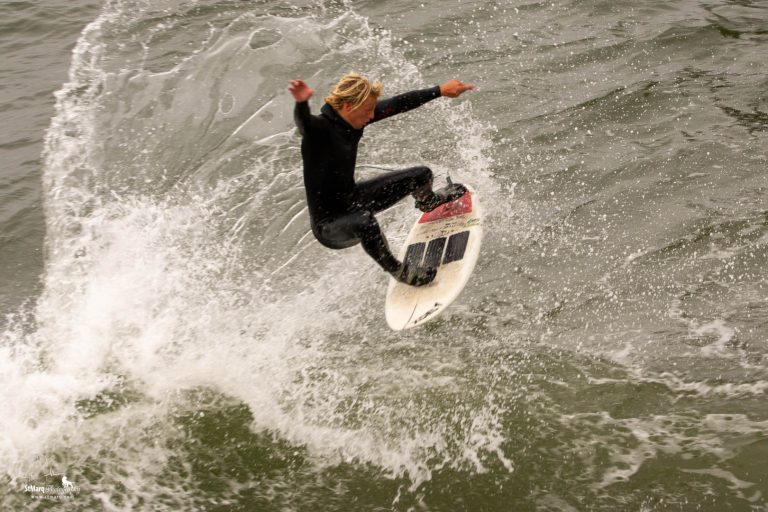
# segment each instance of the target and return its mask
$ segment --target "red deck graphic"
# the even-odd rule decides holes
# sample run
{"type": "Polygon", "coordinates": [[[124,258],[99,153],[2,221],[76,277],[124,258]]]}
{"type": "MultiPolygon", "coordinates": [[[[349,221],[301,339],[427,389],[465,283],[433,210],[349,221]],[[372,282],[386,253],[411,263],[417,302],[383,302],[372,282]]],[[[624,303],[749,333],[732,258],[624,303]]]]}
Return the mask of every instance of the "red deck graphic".
{"type": "Polygon", "coordinates": [[[466,214],[472,212],[472,206],[471,193],[467,191],[462,197],[452,202],[443,204],[434,210],[423,214],[418,221],[419,224],[424,223],[431,222],[455,216],[466,214]]]}

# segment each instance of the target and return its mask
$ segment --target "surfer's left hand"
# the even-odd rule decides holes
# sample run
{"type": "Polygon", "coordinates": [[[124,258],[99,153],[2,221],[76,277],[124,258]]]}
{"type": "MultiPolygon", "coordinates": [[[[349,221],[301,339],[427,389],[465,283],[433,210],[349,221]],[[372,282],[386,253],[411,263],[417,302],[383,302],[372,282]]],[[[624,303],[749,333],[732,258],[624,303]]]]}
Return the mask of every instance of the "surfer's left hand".
{"type": "Polygon", "coordinates": [[[470,84],[466,84],[458,80],[450,80],[440,85],[440,90],[441,96],[452,98],[456,98],[463,93],[470,90],[474,90],[476,87],[470,84]]]}

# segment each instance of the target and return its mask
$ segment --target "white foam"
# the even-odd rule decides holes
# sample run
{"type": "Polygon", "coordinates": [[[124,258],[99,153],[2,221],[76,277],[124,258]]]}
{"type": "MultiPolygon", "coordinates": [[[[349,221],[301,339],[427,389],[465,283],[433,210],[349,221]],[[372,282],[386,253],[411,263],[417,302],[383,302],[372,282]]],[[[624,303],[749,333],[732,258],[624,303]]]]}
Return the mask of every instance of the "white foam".
{"type": "MultiPolygon", "coordinates": [[[[325,22],[321,17],[265,21],[283,36],[254,56],[245,55],[251,30],[217,29],[200,43],[200,48],[163,71],[115,69],[103,30],[131,15],[120,2],[107,4],[102,15],[85,29],[74,51],[69,81],[57,94],[56,115],[46,137],[45,187],[48,230],[45,288],[34,315],[38,326],[33,332],[7,331],[0,371],[2,381],[0,466],[17,476],[59,464],[47,455],[66,448],[99,460],[97,446],[110,445],[107,471],[124,472],[123,485],[150,500],[154,477],[170,455],[163,439],[150,449],[139,441],[150,427],[172,439],[171,407],[179,390],[207,387],[247,404],[254,415],[253,430],[277,432],[281,438],[305,447],[321,463],[360,461],[376,464],[395,476],[409,476],[416,487],[441,466],[484,472],[493,460],[511,472],[515,465],[504,455],[501,413],[491,401],[444,418],[425,400],[405,407],[397,400],[439,388],[447,393],[456,386],[454,376],[440,375],[452,362],[424,374],[406,368],[393,374],[376,373],[365,349],[356,348],[382,321],[377,295],[385,278],[359,249],[332,254],[308,239],[306,226],[300,226],[301,207],[280,210],[301,196],[297,138],[281,124],[260,120],[265,113],[288,104],[280,98],[260,101],[255,115],[249,115],[246,87],[241,83],[225,88],[207,64],[234,58],[243,68],[260,70],[259,63],[293,47],[295,64],[305,65],[302,48],[347,55],[383,75],[399,76],[397,86],[412,87],[420,81],[418,70],[393,48],[389,35],[372,30],[366,19],[349,10],[325,22]],[[180,164],[173,142],[186,129],[190,151],[221,122],[230,121],[234,137],[222,137],[211,158],[191,170],[180,164]],[[123,394],[125,385],[135,397],[92,416],[77,405],[112,393],[123,394]],[[259,153],[245,170],[220,171],[232,158],[237,159],[249,138],[259,140],[259,153]],[[200,84],[221,86],[228,105],[223,114],[218,100],[200,100],[200,84]],[[363,384],[382,390],[391,382],[401,383],[400,394],[369,394],[363,384]],[[342,404],[365,401],[352,412],[342,404]],[[138,114],[152,110],[151,123],[138,114]],[[166,105],[156,99],[173,93],[166,105]],[[315,33],[312,45],[302,37],[315,33]]],[[[488,167],[486,127],[475,121],[468,104],[438,107],[444,126],[458,127],[461,136],[455,151],[436,164],[447,167],[455,156],[463,165],[454,176],[493,191],[495,183],[482,172],[488,167]]],[[[263,74],[247,85],[258,90],[263,74]]],[[[114,508],[108,492],[104,493],[105,507],[114,508]]],[[[316,62],[307,67],[322,70],[328,63],[316,62]]]]}
{"type": "MultiPolygon", "coordinates": [[[[712,414],[702,416],[680,414],[658,415],[635,418],[615,418],[606,412],[595,413],[562,415],[560,422],[583,433],[573,444],[573,453],[584,454],[586,466],[597,474],[584,476],[594,480],[592,487],[597,490],[622,482],[626,482],[636,475],[647,461],[654,460],[661,454],[672,455],[693,461],[702,460],[705,455],[725,464],[737,454],[727,439],[732,436],[750,437],[761,436],[768,422],[751,420],[745,415],[732,415],[712,414]],[[608,466],[603,465],[597,466],[592,459],[596,447],[611,447],[610,451],[602,454],[610,461],[608,466]],[[592,435],[583,435],[586,430],[592,435]]],[[[729,474],[718,468],[712,468],[712,463],[707,460],[705,468],[694,470],[703,473],[716,475],[722,478],[729,474]]],[[[753,486],[754,482],[730,480],[740,490],[753,486]]]]}
{"type": "Polygon", "coordinates": [[[693,334],[698,337],[703,337],[712,334],[716,337],[716,341],[702,348],[702,353],[707,356],[720,355],[726,352],[728,343],[733,339],[736,333],[735,329],[726,325],[724,320],[720,319],[716,319],[712,321],[701,325],[693,329],[693,334]]]}

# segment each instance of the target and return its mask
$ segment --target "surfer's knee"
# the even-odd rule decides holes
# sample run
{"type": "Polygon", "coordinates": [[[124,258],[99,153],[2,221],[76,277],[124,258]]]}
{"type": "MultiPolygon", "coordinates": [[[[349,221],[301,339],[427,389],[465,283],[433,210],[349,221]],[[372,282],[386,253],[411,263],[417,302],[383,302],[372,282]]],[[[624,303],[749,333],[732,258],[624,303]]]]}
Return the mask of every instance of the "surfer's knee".
{"type": "Polygon", "coordinates": [[[358,218],[359,224],[359,228],[362,236],[377,234],[380,230],[379,225],[375,217],[372,212],[366,211],[361,211],[358,218]]]}

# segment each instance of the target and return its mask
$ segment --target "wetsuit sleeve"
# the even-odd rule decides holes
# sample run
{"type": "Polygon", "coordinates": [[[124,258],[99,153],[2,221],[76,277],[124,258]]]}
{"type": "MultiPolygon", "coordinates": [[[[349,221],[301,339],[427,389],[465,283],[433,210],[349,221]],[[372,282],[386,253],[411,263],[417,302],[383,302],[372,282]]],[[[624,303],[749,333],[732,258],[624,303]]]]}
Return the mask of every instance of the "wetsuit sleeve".
{"type": "Polygon", "coordinates": [[[301,135],[303,136],[312,131],[313,121],[312,117],[310,113],[309,102],[305,101],[303,102],[296,102],[294,110],[294,120],[301,135]]]}
{"type": "Polygon", "coordinates": [[[374,117],[371,122],[375,122],[397,114],[409,111],[441,96],[439,86],[433,86],[435,87],[413,91],[382,100],[378,101],[375,108],[374,117]]]}

